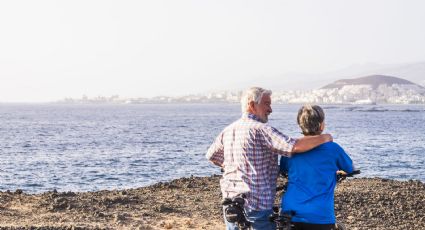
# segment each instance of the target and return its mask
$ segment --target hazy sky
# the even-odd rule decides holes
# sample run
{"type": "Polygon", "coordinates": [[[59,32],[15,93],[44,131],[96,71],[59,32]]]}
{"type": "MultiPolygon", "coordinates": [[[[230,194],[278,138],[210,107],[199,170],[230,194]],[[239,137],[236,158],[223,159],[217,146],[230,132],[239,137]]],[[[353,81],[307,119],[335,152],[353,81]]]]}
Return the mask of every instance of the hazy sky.
{"type": "Polygon", "coordinates": [[[70,97],[81,97],[84,93],[90,97],[101,95],[108,96],[115,94],[125,97],[149,97],[159,95],[180,95],[261,84],[261,79],[293,72],[304,73],[321,73],[335,70],[352,65],[374,62],[384,64],[418,62],[425,61],[425,0],[336,0],[246,1],[219,0],[119,1],[91,0],[53,1],[14,0],[0,2],[0,101],[50,101],[70,97]]]}

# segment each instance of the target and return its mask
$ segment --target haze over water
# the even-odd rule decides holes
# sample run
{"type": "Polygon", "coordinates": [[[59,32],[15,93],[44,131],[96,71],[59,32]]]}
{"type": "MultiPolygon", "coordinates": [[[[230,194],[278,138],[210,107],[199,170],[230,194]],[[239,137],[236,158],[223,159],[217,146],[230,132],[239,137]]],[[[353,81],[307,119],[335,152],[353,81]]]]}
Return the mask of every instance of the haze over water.
{"type": "MultiPolygon", "coordinates": [[[[19,188],[31,193],[37,193],[55,189],[62,191],[91,191],[105,189],[133,188],[181,177],[196,176],[206,176],[220,173],[218,168],[211,165],[205,158],[205,152],[215,137],[224,127],[240,117],[240,104],[168,104],[146,105],[63,105],[45,104],[41,105],[5,104],[0,106],[0,190],[14,190],[19,188]]],[[[358,168],[362,170],[362,177],[378,177],[402,180],[413,179],[425,181],[425,105],[349,105],[337,106],[325,105],[326,121],[326,132],[332,133],[335,142],[339,143],[350,155],[358,168]]],[[[296,121],[296,113],[299,105],[275,105],[269,123],[290,136],[300,136],[296,121]]]]}

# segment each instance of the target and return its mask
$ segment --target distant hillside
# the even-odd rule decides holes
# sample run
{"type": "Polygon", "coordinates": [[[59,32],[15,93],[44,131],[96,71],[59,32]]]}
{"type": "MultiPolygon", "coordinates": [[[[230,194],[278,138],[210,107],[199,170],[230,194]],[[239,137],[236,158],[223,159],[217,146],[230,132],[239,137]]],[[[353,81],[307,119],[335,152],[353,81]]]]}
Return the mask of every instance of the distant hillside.
{"type": "Polygon", "coordinates": [[[395,77],[382,75],[372,75],[370,76],[363,77],[352,79],[343,79],[336,81],[321,88],[322,89],[331,89],[335,88],[340,89],[344,86],[349,85],[371,85],[373,89],[377,89],[379,85],[386,85],[390,86],[394,84],[405,85],[415,85],[421,88],[423,88],[423,87],[407,80],[395,77]]]}

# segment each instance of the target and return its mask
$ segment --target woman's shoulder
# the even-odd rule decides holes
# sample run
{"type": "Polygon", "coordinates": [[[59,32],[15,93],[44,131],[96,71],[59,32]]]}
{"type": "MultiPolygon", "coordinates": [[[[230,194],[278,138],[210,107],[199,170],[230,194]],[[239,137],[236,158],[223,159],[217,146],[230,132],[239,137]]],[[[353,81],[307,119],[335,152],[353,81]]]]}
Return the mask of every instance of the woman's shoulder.
{"type": "Polygon", "coordinates": [[[325,150],[343,150],[343,149],[338,143],[331,141],[332,142],[327,142],[319,146],[325,150]]]}

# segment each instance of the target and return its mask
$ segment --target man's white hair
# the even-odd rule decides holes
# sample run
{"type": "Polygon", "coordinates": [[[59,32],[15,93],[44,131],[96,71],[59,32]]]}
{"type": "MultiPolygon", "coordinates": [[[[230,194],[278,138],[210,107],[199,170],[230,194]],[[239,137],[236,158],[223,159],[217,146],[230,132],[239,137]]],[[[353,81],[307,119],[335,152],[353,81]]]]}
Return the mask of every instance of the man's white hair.
{"type": "Polygon", "coordinates": [[[273,91],[265,89],[258,87],[251,87],[244,92],[241,98],[241,105],[242,113],[243,113],[247,112],[248,108],[250,102],[255,102],[253,103],[259,104],[260,103],[262,98],[264,95],[268,95],[271,96],[272,92],[273,91]]]}

